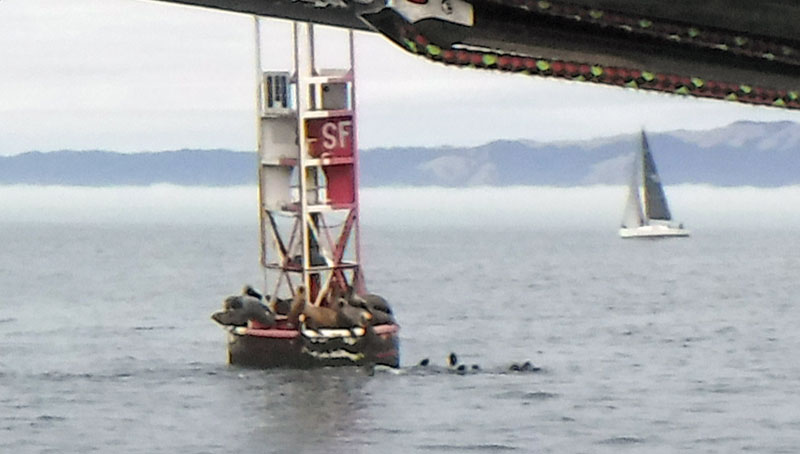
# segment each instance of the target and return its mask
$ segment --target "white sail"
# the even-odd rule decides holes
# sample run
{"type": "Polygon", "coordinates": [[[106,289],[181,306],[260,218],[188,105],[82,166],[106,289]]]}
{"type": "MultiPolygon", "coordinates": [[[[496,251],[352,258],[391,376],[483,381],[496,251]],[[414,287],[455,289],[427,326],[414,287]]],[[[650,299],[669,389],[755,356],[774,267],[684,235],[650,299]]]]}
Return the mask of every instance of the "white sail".
{"type": "Polygon", "coordinates": [[[625,207],[623,214],[622,225],[623,228],[635,228],[644,225],[644,219],[640,194],[640,173],[636,170],[640,167],[637,164],[638,160],[635,154],[632,164],[633,169],[632,176],[629,187],[629,192],[625,207]]]}
{"type": "Polygon", "coordinates": [[[619,233],[622,238],[668,237],[684,237],[689,235],[689,231],[683,228],[682,224],[676,225],[671,222],[671,216],[666,199],[644,131],[642,131],[641,142],[641,148],[634,158],[632,176],[628,197],[623,215],[622,226],[619,233]]]}

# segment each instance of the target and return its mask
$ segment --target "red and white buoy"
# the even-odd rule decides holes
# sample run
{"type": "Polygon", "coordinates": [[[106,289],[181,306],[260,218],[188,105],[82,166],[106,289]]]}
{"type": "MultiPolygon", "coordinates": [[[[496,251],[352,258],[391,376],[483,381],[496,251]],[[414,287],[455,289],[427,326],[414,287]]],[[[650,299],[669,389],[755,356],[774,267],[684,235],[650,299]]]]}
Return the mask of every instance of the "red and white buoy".
{"type": "MultiPolygon", "coordinates": [[[[261,263],[264,273],[264,288],[270,296],[269,304],[274,308],[276,302],[294,297],[300,285],[309,291],[303,292],[307,304],[318,306],[327,304],[326,297],[336,286],[343,291],[350,286],[362,295],[366,290],[360,259],[357,125],[356,110],[353,31],[345,31],[348,44],[348,66],[341,69],[318,69],[315,64],[314,24],[293,23],[293,69],[281,71],[264,71],[261,66],[260,23],[256,18],[256,51],[259,84],[257,97],[260,236],[261,263]]],[[[231,363],[269,367],[362,364],[383,364],[397,367],[399,362],[397,335],[399,328],[393,323],[346,330],[321,330],[313,332],[288,325],[278,316],[278,325],[271,327],[250,326],[229,328],[229,359],[231,363]]]]}

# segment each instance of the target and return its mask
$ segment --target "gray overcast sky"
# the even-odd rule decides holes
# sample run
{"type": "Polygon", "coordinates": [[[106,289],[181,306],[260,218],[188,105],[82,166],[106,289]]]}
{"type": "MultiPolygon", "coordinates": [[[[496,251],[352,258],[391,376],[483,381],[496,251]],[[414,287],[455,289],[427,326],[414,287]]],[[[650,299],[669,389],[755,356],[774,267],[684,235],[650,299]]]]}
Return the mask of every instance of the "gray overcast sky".
{"type": "MultiPolygon", "coordinates": [[[[246,150],[255,148],[253,21],[249,16],[140,0],[0,0],[0,154],[14,154],[30,150],[105,149],[125,152],[185,148],[226,148],[246,150]]],[[[632,132],[644,126],[649,130],[698,129],[726,124],[739,119],[763,120],[800,119],[800,113],[628,91],[623,89],[447,67],[408,54],[379,36],[359,32],[356,42],[360,147],[412,145],[475,145],[496,139],[570,140],[632,132]]],[[[264,21],[265,68],[275,61],[272,49],[282,56],[290,41],[287,22],[264,21]]]]}

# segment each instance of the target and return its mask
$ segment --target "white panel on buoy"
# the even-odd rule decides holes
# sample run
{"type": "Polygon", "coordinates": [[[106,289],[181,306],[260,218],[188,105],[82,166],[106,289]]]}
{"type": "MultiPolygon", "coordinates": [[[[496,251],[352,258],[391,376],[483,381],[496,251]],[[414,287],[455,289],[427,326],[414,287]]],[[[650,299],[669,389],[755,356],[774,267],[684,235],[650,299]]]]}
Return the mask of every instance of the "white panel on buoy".
{"type": "Polygon", "coordinates": [[[261,148],[262,164],[268,164],[275,165],[284,159],[298,159],[297,124],[296,118],[285,116],[279,117],[262,118],[261,137],[261,148]]]}
{"type": "Polygon", "coordinates": [[[291,183],[292,167],[278,166],[264,166],[261,173],[262,185],[262,204],[265,209],[277,211],[281,209],[292,202],[291,189],[291,183]]]}
{"type": "Polygon", "coordinates": [[[324,110],[343,110],[349,108],[348,95],[349,97],[348,87],[346,82],[336,82],[334,83],[329,83],[321,84],[322,96],[322,103],[321,108],[324,110]]]}

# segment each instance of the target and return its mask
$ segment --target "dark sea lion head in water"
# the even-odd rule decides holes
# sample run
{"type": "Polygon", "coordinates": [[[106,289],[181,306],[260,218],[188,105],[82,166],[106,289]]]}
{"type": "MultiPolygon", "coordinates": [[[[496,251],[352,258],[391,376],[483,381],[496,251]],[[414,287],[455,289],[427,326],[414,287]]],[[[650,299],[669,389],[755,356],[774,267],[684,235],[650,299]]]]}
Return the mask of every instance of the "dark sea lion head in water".
{"type": "Polygon", "coordinates": [[[526,362],[520,364],[516,363],[512,363],[508,370],[518,372],[537,372],[541,370],[541,368],[535,365],[529,361],[524,361],[526,362]]]}
{"type": "Polygon", "coordinates": [[[537,366],[529,361],[527,361],[521,366],[521,370],[524,371],[537,372],[541,371],[541,367],[537,366]]]}
{"type": "Polygon", "coordinates": [[[448,356],[448,366],[450,367],[454,367],[458,364],[458,359],[455,353],[451,352],[448,356]]]}

